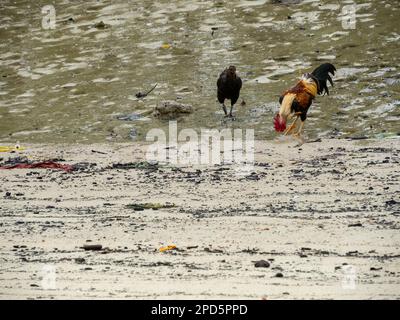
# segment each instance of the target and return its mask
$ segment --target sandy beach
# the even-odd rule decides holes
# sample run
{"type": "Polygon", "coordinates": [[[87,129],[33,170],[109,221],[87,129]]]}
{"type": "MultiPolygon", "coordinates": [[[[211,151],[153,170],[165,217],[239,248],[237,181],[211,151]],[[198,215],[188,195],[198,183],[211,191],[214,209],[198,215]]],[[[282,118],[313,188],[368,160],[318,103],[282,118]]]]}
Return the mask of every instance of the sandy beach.
{"type": "Polygon", "coordinates": [[[399,183],[400,139],[390,139],[354,141],[342,139],[321,141],[296,147],[294,142],[256,141],[255,168],[246,174],[238,173],[234,165],[176,166],[145,162],[146,143],[74,145],[60,145],[27,144],[25,151],[18,153],[0,153],[0,162],[4,164],[9,158],[24,156],[33,161],[56,159],[59,163],[74,164],[79,169],[68,173],[61,170],[27,169],[0,170],[1,223],[0,250],[0,298],[37,299],[117,298],[162,299],[400,299],[400,204],[399,183]],[[83,245],[102,245],[101,251],[84,250],[83,245]],[[160,248],[169,245],[177,247],[160,253],[160,248]]]}

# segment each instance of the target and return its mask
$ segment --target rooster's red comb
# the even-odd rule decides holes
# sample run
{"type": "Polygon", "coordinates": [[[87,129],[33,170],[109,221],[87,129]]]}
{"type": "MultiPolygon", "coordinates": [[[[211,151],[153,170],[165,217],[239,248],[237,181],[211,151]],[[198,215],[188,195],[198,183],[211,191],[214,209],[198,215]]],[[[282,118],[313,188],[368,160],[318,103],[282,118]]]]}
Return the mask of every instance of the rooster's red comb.
{"type": "Polygon", "coordinates": [[[274,127],[277,132],[283,132],[286,128],[286,123],[282,117],[278,114],[277,114],[274,119],[274,127]]]}

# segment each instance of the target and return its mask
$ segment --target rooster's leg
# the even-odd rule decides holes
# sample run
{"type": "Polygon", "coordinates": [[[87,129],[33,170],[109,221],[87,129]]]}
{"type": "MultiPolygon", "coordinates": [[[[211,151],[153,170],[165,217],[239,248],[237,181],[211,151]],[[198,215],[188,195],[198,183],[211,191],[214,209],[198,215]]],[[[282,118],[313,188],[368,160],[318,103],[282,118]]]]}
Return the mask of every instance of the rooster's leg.
{"type": "Polygon", "coordinates": [[[297,133],[293,134],[296,136],[300,137],[304,126],[304,121],[301,121],[300,127],[297,133]]]}
{"type": "Polygon", "coordinates": [[[231,105],[230,110],[229,116],[232,118],[233,118],[233,114],[232,113],[233,109],[233,105],[231,105]]]}
{"type": "Polygon", "coordinates": [[[293,130],[296,123],[299,117],[298,115],[295,120],[293,122],[285,132],[284,134],[285,136],[287,135],[293,130]]]}
{"type": "Polygon", "coordinates": [[[226,117],[228,116],[227,109],[224,103],[222,105],[223,110],[225,114],[225,118],[226,117]]]}

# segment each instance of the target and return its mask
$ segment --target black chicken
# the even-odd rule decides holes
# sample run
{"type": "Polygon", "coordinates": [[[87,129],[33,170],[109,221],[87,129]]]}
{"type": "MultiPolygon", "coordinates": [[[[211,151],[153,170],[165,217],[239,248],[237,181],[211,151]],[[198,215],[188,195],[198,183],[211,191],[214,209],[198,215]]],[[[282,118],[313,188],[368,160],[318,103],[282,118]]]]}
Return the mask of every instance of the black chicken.
{"type": "Polygon", "coordinates": [[[217,90],[218,101],[221,103],[226,117],[230,117],[233,118],[232,112],[233,108],[239,97],[242,85],[242,81],[240,77],[236,73],[236,66],[231,66],[224,70],[221,74],[217,82],[218,92],[217,90]],[[225,104],[224,105],[225,99],[229,99],[231,102],[231,106],[229,116],[225,104]]]}

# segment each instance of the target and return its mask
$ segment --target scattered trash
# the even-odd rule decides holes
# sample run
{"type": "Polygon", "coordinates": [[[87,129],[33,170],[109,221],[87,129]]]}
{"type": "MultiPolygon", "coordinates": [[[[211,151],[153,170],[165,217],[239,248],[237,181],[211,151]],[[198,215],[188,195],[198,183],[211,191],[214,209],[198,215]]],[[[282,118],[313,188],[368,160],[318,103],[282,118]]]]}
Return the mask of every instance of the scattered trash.
{"type": "Polygon", "coordinates": [[[67,172],[70,172],[74,170],[74,166],[66,164],[62,164],[52,161],[45,161],[41,162],[21,163],[7,166],[0,166],[0,170],[15,169],[35,169],[39,168],[46,169],[56,169],[63,170],[67,172]]]}
{"type": "MultiPolygon", "coordinates": [[[[76,171],[81,171],[89,169],[97,165],[94,163],[83,162],[74,164],[73,165],[67,164],[62,164],[58,163],[66,160],[58,158],[44,161],[39,161],[35,162],[30,160],[24,156],[22,157],[18,156],[16,157],[10,158],[6,161],[0,163],[0,170],[13,169],[52,169],[63,170],[67,172],[76,171]]],[[[92,152],[100,153],[100,152],[92,150],[92,152]]]]}
{"type": "Polygon", "coordinates": [[[162,247],[158,250],[161,252],[163,252],[171,250],[175,250],[178,248],[174,245],[170,245],[168,246],[162,247]]]}
{"type": "Polygon", "coordinates": [[[142,118],[142,116],[136,113],[131,113],[133,114],[122,115],[115,117],[119,120],[124,121],[133,121],[138,120],[142,118]]]}
{"type": "Polygon", "coordinates": [[[21,145],[17,144],[16,145],[12,147],[8,146],[0,146],[0,152],[8,152],[21,151],[25,150],[25,148],[20,146],[21,145]]]}
{"type": "Polygon", "coordinates": [[[135,211],[142,211],[146,209],[159,210],[157,209],[166,208],[172,208],[176,207],[176,205],[171,203],[159,204],[161,203],[145,203],[143,204],[130,204],[126,205],[127,208],[132,209],[135,211]]]}

